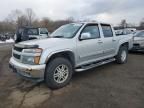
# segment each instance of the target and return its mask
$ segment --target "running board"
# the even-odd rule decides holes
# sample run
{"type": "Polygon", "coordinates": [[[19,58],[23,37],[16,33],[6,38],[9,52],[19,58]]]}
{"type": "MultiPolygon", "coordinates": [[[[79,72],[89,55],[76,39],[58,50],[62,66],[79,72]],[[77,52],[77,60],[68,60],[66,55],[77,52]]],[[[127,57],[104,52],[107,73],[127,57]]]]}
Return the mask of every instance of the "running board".
{"type": "Polygon", "coordinates": [[[112,59],[109,59],[95,63],[93,63],[89,65],[85,66],[81,66],[81,67],[74,70],[77,72],[79,72],[91,69],[105,64],[115,61],[115,58],[110,58],[112,59]]]}

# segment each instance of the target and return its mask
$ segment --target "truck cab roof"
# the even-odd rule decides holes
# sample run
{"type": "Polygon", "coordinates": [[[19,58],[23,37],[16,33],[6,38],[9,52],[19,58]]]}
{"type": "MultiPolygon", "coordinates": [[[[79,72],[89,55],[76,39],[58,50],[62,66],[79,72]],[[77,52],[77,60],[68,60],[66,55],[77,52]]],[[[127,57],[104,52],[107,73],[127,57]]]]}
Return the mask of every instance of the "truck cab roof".
{"type": "Polygon", "coordinates": [[[87,21],[85,22],[79,22],[77,23],[88,24],[100,24],[111,25],[111,24],[103,22],[91,21],[87,21]]]}

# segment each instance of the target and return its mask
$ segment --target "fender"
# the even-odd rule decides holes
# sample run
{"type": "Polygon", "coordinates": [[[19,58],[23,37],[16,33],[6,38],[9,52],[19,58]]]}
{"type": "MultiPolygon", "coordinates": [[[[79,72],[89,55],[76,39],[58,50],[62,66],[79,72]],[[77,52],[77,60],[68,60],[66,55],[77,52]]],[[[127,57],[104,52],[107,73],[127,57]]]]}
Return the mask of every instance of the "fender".
{"type": "Polygon", "coordinates": [[[73,51],[72,50],[67,48],[68,49],[63,49],[49,52],[44,52],[46,53],[42,54],[40,62],[42,64],[46,64],[51,57],[55,54],[61,53],[64,52],[69,52],[73,53],[73,51]]]}
{"type": "Polygon", "coordinates": [[[128,48],[129,50],[129,46],[130,42],[129,43],[130,39],[128,38],[124,38],[120,40],[117,47],[116,54],[118,53],[119,49],[120,48],[122,44],[127,43],[128,43],[128,48]]]}

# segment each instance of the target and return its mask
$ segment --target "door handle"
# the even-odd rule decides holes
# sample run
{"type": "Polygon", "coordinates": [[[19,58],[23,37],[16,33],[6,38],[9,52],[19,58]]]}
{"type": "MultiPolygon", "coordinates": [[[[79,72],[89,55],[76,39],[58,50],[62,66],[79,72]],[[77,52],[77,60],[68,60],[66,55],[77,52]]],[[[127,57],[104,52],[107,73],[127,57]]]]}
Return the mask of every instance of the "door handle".
{"type": "Polygon", "coordinates": [[[98,40],[98,43],[104,43],[100,40],[98,40]]]}
{"type": "Polygon", "coordinates": [[[112,39],[112,41],[116,41],[116,39],[112,39]]]}

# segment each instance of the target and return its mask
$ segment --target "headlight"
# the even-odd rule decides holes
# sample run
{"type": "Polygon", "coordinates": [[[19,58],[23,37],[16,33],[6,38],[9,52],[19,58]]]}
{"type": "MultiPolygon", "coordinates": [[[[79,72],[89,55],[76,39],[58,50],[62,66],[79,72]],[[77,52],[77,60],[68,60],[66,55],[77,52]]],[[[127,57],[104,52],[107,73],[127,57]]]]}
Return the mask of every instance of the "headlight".
{"type": "Polygon", "coordinates": [[[35,64],[39,64],[40,58],[40,56],[22,56],[22,63],[26,64],[35,65],[35,64]]]}
{"type": "Polygon", "coordinates": [[[31,64],[31,65],[35,64],[34,61],[34,55],[33,57],[31,56],[22,56],[22,63],[27,64],[31,64]]]}
{"type": "Polygon", "coordinates": [[[40,58],[42,51],[42,49],[40,48],[36,48],[38,49],[25,49],[24,48],[23,53],[27,53],[27,55],[23,55],[21,59],[22,61],[22,63],[34,65],[35,64],[39,64],[40,58]],[[28,55],[28,53],[29,53],[29,54],[28,55]]]}

